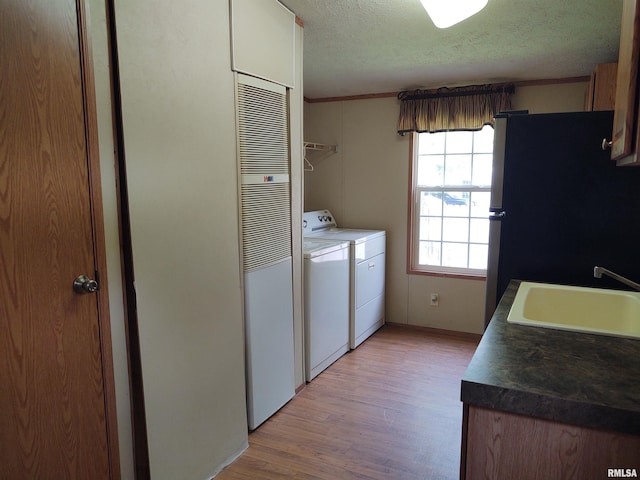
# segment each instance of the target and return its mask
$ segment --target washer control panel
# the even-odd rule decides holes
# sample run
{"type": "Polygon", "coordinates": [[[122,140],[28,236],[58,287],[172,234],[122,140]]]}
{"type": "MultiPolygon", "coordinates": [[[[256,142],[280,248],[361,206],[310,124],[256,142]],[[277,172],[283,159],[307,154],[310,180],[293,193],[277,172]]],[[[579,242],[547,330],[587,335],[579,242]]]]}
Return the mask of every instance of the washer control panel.
{"type": "Polygon", "coordinates": [[[303,234],[325,229],[338,227],[337,226],[335,219],[329,210],[320,210],[303,213],[303,234]]]}

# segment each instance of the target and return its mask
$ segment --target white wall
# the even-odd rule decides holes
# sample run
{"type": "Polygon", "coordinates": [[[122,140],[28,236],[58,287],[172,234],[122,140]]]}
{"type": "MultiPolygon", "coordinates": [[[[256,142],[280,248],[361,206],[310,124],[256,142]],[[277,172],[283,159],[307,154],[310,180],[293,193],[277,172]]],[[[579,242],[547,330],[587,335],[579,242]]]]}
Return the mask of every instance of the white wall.
{"type": "Polygon", "coordinates": [[[529,86],[520,86],[516,88],[516,93],[513,97],[512,102],[512,106],[514,110],[529,110],[531,114],[540,113],[560,112],[583,111],[588,84],[587,81],[578,83],[571,83],[553,84],[529,86]]]}
{"type": "Polygon", "coordinates": [[[303,157],[304,153],[303,140],[303,117],[304,113],[303,96],[303,44],[304,34],[303,27],[296,24],[295,33],[295,87],[290,92],[290,120],[291,156],[291,166],[290,170],[291,188],[292,232],[293,280],[294,333],[295,384],[297,388],[305,384],[304,355],[303,306],[303,245],[302,232],[303,192],[303,157]]]}
{"type": "Polygon", "coordinates": [[[238,245],[237,180],[233,75],[231,71],[228,2],[202,0],[137,2],[119,0],[115,1],[122,93],[124,131],[134,256],[140,340],[151,475],[155,479],[202,479],[210,477],[224,464],[247,447],[247,437],[244,374],[244,344],[238,245]]]}
{"type": "MultiPolygon", "coordinates": [[[[387,98],[311,103],[305,104],[305,141],[338,145],[338,153],[314,162],[312,153],[308,156],[314,164],[314,172],[305,172],[305,210],[328,208],[335,216],[339,225],[357,228],[385,229],[387,233],[386,313],[388,322],[475,333],[483,332],[484,295],[485,281],[458,279],[440,276],[410,275],[406,273],[408,191],[409,181],[409,136],[400,137],[396,134],[399,103],[395,97],[387,98]],[[439,307],[430,307],[428,297],[431,292],[440,294],[439,307]]],[[[514,109],[527,109],[534,113],[583,110],[585,82],[578,83],[520,87],[512,100],[514,109]]]]}
{"type": "MultiPolygon", "coordinates": [[[[230,60],[228,2],[191,2],[187,7],[163,0],[157,0],[150,9],[124,1],[116,1],[124,123],[140,335],[151,474],[154,479],[210,478],[247,447],[243,327],[240,272],[234,91],[230,60]]],[[[90,0],[90,23],[95,72],[108,269],[121,470],[123,480],[134,479],[134,465],[126,339],[121,274],[116,181],[108,45],[104,0],[90,0]]],[[[304,384],[302,313],[301,213],[302,209],[302,27],[296,26],[296,88],[291,91],[292,178],[293,226],[301,234],[293,238],[294,266],[296,385],[304,384]]]]}

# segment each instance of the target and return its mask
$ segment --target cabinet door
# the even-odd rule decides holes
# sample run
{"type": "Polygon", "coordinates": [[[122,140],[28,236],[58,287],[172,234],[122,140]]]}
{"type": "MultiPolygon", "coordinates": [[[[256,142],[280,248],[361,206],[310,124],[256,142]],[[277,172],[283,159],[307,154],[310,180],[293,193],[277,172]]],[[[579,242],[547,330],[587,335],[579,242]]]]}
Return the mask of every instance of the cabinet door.
{"type": "Polygon", "coordinates": [[[617,63],[598,64],[592,74],[587,97],[586,110],[591,111],[603,111],[615,109],[616,86],[617,72],[617,63]]]}
{"type": "Polygon", "coordinates": [[[291,88],[295,87],[295,59],[295,15],[284,6],[276,0],[232,0],[230,4],[231,8],[232,60],[232,70],[261,78],[291,88]]]}
{"type": "Polygon", "coordinates": [[[464,405],[461,478],[465,480],[485,479],[500,480],[528,478],[532,480],[561,479],[601,480],[611,468],[624,467],[636,472],[640,445],[640,436],[618,432],[594,429],[469,405],[464,405]]]}
{"type": "Polygon", "coordinates": [[[617,80],[616,98],[611,150],[611,160],[617,160],[633,153],[635,148],[634,142],[636,131],[635,107],[637,88],[638,56],[640,49],[640,8],[638,4],[640,0],[624,0],[622,18],[617,80]]]}

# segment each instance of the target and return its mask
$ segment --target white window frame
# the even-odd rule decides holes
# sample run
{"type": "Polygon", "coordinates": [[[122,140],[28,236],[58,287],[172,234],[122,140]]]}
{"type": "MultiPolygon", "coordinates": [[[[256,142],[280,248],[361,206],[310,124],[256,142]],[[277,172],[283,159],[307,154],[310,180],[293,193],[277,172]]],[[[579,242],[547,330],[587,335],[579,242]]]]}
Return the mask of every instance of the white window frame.
{"type": "MultiPolygon", "coordinates": [[[[419,145],[418,133],[411,133],[410,149],[411,153],[410,174],[409,214],[408,256],[407,260],[408,274],[420,274],[450,276],[464,278],[482,279],[486,278],[486,269],[481,269],[432,265],[419,265],[420,231],[420,199],[422,193],[436,192],[443,193],[469,193],[469,198],[472,192],[491,192],[491,185],[447,185],[443,187],[425,186],[417,186],[418,171],[419,145]]],[[[474,244],[469,239],[466,244],[474,244]]],[[[489,213],[487,210],[487,218],[489,213]]]]}

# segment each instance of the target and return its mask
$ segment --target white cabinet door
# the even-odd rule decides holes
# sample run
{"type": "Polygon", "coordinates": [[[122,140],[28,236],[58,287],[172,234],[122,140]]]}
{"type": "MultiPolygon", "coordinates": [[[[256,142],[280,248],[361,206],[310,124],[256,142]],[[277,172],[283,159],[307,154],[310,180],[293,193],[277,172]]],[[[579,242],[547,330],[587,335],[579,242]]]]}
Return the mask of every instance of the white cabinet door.
{"type": "Polygon", "coordinates": [[[232,69],[237,72],[244,73],[254,76],[292,88],[295,86],[295,15],[276,0],[231,0],[232,58],[232,69]]]}

